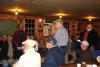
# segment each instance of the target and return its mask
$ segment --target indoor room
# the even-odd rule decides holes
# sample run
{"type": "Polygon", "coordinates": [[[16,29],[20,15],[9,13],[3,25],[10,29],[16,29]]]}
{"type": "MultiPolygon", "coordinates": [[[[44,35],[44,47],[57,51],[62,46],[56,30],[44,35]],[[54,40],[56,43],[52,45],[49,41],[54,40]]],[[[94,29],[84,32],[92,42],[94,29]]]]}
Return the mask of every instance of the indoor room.
{"type": "Polygon", "coordinates": [[[0,67],[100,67],[100,0],[0,0],[0,67]]]}

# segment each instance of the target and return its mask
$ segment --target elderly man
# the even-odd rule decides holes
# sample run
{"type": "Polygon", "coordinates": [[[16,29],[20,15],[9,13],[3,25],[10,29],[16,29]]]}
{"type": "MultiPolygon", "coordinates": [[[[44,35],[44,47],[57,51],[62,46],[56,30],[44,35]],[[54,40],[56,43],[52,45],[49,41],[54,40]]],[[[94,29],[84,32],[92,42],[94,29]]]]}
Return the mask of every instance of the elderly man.
{"type": "Polygon", "coordinates": [[[60,54],[64,57],[66,52],[66,48],[68,43],[69,38],[67,29],[65,29],[65,27],[63,25],[63,21],[61,20],[55,20],[54,22],[56,30],[54,37],[57,41],[56,51],[57,49],[59,53],[60,54]]]}
{"type": "Polygon", "coordinates": [[[12,66],[15,67],[41,67],[41,61],[40,54],[36,52],[34,48],[32,48],[36,45],[36,41],[34,40],[29,39],[25,40],[23,43],[22,41],[24,52],[24,53],[20,58],[18,61],[19,62],[17,62],[12,66]]]}
{"type": "Polygon", "coordinates": [[[94,31],[92,24],[91,23],[87,23],[84,31],[80,33],[80,35],[79,39],[81,42],[85,40],[90,44],[89,47],[90,49],[92,45],[93,48],[94,46],[98,46],[99,41],[99,37],[96,31],[95,29],[94,31]]]}
{"type": "Polygon", "coordinates": [[[81,60],[86,62],[88,60],[92,60],[92,53],[90,49],[88,49],[89,45],[90,44],[86,41],[82,41],[81,46],[80,44],[81,50],[80,58],[81,60]]]}
{"type": "Polygon", "coordinates": [[[48,51],[47,51],[45,59],[43,65],[42,63],[42,67],[58,67],[64,63],[64,59],[62,55],[60,54],[59,53],[56,49],[56,43],[57,43],[56,39],[52,38],[49,38],[47,42],[46,41],[46,46],[48,49],[48,51]]]}

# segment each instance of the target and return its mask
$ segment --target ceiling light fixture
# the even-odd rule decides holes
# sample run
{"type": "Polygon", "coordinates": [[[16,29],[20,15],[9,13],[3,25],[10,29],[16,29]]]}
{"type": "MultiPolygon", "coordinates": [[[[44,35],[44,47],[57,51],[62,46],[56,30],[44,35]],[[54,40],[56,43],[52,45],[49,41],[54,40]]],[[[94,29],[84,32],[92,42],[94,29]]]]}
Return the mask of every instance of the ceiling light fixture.
{"type": "Polygon", "coordinates": [[[31,3],[35,0],[17,0],[15,1],[24,2],[31,2],[31,3]]]}
{"type": "Polygon", "coordinates": [[[25,11],[17,7],[16,7],[12,9],[10,9],[8,10],[12,12],[16,15],[19,15],[19,13],[24,12],[25,12],[25,11]]]}
{"type": "Polygon", "coordinates": [[[97,17],[92,16],[88,16],[84,18],[87,19],[90,21],[94,20],[92,19],[97,19],[97,17]]]}
{"type": "Polygon", "coordinates": [[[92,21],[92,19],[90,18],[87,20],[92,21]]]}
{"type": "Polygon", "coordinates": [[[19,14],[18,11],[15,11],[15,15],[18,15],[19,14]]]}
{"type": "Polygon", "coordinates": [[[66,14],[61,12],[59,13],[57,13],[56,16],[68,16],[70,14],[66,14]]]}
{"type": "Polygon", "coordinates": [[[58,13],[56,13],[55,16],[57,16],[61,19],[65,16],[69,16],[71,14],[66,14],[62,12],[58,13]]]}
{"type": "Polygon", "coordinates": [[[59,18],[61,19],[62,17],[60,14],[59,18]]]}

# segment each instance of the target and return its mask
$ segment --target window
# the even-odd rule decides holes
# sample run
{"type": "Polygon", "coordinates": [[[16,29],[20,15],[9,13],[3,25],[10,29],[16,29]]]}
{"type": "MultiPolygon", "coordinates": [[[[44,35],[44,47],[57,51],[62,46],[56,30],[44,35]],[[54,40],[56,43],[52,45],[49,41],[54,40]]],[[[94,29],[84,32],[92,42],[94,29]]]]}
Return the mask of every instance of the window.
{"type": "Polygon", "coordinates": [[[33,19],[25,19],[25,32],[29,35],[35,35],[35,20],[33,19]]]}

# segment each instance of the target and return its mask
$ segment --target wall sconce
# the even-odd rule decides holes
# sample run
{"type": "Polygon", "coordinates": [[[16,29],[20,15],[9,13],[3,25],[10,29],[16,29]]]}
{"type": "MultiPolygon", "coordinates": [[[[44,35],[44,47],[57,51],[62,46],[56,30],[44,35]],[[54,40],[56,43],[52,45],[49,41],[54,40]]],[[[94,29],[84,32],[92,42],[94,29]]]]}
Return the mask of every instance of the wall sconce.
{"type": "Polygon", "coordinates": [[[39,22],[42,22],[42,18],[39,18],[39,22]]]}

